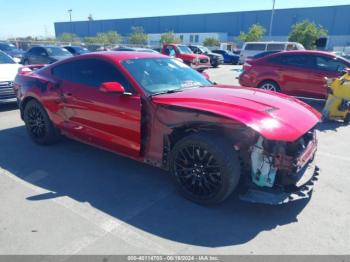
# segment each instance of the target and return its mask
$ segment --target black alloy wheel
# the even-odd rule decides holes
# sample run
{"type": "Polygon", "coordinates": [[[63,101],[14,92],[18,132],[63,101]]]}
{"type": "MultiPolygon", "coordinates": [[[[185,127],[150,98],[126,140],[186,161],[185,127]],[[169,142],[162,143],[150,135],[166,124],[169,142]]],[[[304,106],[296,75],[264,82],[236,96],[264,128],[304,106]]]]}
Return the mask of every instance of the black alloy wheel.
{"type": "Polygon", "coordinates": [[[236,151],[230,145],[230,143],[216,134],[204,133],[199,133],[185,137],[176,144],[171,154],[170,167],[179,191],[187,198],[199,204],[213,204],[221,202],[227,198],[234,190],[239,182],[240,174],[240,162],[236,151]]]}
{"type": "Polygon", "coordinates": [[[60,133],[58,129],[54,126],[45,110],[39,102],[35,100],[30,100],[25,106],[23,114],[24,116],[24,121],[26,125],[27,132],[34,142],[44,145],[50,144],[54,143],[58,141],[60,137],[60,133]]]}

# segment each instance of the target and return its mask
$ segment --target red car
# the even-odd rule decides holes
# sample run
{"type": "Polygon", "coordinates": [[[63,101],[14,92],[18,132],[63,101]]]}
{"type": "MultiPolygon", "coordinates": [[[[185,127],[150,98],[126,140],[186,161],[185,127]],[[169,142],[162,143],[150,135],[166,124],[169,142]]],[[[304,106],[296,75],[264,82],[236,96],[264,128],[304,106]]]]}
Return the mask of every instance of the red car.
{"type": "Polygon", "coordinates": [[[197,54],[193,53],[191,49],[187,46],[179,44],[164,44],[161,50],[161,53],[165,55],[178,58],[183,60],[183,62],[192,68],[200,72],[201,72],[211,67],[210,59],[207,55],[197,54]]]}
{"type": "Polygon", "coordinates": [[[135,52],[104,52],[83,55],[60,61],[31,73],[24,73],[17,76],[15,82],[15,89],[18,99],[21,116],[25,123],[28,134],[36,143],[45,145],[56,142],[63,135],[169,171],[173,174],[179,189],[187,198],[202,204],[211,204],[223,201],[235,190],[241,180],[242,199],[273,204],[279,204],[298,199],[308,197],[317,174],[310,168],[316,149],[316,139],[314,129],[320,118],[319,113],[299,100],[280,94],[237,87],[215,86],[201,74],[175,59],[159,54],[135,52]]]}
{"type": "Polygon", "coordinates": [[[346,68],[350,67],[350,62],[331,53],[316,51],[286,51],[267,56],[260,59],[250,61],[244,65],[242,73],[239,78],[239,81],[242,86],[262,88],[263,89],[281,92],[289,95],[316,98],[326,98],[327,94],[327,87],[325,77],[332,78],[338,78],[346,68]]]}

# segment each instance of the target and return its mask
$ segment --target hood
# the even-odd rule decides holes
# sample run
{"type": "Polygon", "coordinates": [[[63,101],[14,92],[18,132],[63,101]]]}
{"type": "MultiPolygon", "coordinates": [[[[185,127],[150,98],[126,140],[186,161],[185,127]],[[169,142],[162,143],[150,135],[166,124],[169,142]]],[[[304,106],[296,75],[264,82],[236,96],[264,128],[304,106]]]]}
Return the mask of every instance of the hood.
{"type": "Polygon", "coordinates": [[[255,89],[239,88],[241,87],[214,86],[216,87],[209,87],[190,89],[181,92],[156,96],[153,97],[153,103],[160,105],[168,105],[199,110],[216,114],[240,122],[253,129],[269,140],[284,141],[295,141],[315,126],[320,121],[320,115],[316,110],[299,100],[285,95],[277,94],[266,91],[255,89]]]}
{"type": "Polygon", "coordinates": [[[181,54],[181,58],[183,59],[192,60],[196,58],[203,59],[207,59],[208,57],[209,56],[198,54],[181,54]]]}
{"type": "Polygon", "coordinates": [[[0,81],[14,81],[15,78],[18,72],[18,69],[22,66],[18,64],[0,64],[0,81]]]}

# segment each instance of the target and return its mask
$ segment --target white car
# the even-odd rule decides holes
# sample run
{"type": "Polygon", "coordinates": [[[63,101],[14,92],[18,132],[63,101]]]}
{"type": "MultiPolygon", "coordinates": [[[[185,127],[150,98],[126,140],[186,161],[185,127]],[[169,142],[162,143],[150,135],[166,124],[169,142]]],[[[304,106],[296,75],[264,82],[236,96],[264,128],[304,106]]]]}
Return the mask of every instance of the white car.
{"type": "Polygon", "coordinates": [[[16,62],[16,61],[6,54],[4,52],[0,51],[0,104],[5,103],[6,103],[16,102],[16,96],[14,90],[13,91],[14,80],[21,65],[16,62]]]}
{"type": "Polygon", "coordinates": [[[271,51],[278,51],[299,50],[305,50],[304,46],[302,44],[294,42],[246,42],[243,46],[240,53],[240,61],[239,59],[240,64],[244,64],[245,63],[247,59],[251,58],[260,53],[271,51]]]}

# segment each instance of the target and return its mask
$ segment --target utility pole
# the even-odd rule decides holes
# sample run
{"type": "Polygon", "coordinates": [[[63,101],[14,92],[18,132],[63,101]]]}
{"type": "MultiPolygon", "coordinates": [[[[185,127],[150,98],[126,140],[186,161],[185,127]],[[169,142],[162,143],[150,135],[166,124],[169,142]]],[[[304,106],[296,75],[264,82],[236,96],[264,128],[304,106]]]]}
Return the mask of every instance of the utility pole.
{"type": "Polygon", "coordinates": [[[275,9],[275,0],[271,0],[273,1],[273,6],[271,12],[270,26],[269,31],[269,37],[270,39],[268,40],[271,40],[272,34],[273,24],[275,9]]]}
{"type": "Polygon", "coordinates": [[[70,29],[71,33],[73,33],[72,22],[72,11],[74,10],[70,9],[68,10],[70,21],[70,29]]]}

